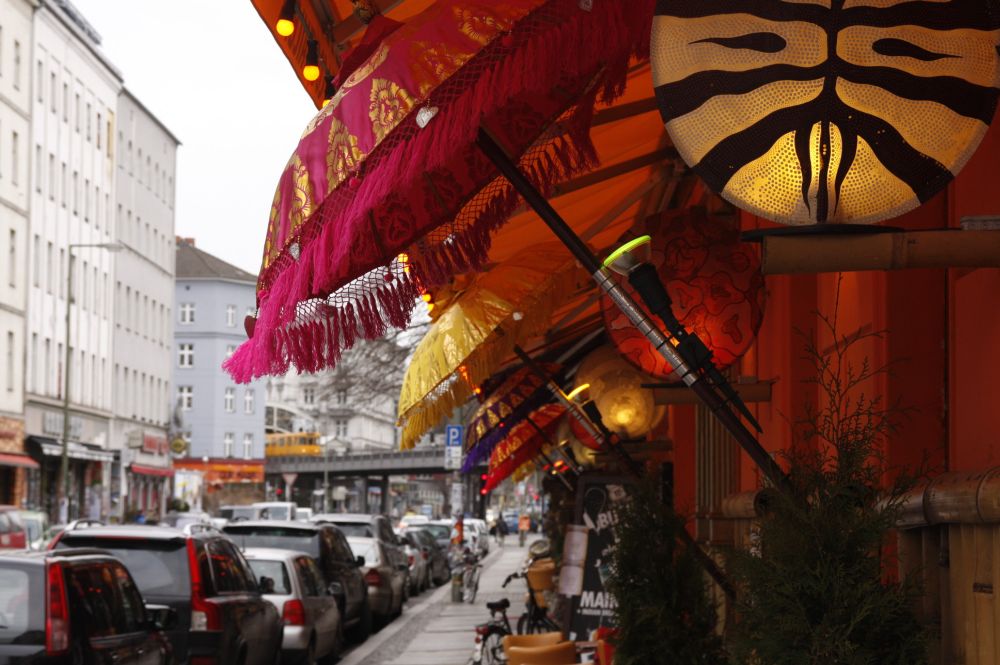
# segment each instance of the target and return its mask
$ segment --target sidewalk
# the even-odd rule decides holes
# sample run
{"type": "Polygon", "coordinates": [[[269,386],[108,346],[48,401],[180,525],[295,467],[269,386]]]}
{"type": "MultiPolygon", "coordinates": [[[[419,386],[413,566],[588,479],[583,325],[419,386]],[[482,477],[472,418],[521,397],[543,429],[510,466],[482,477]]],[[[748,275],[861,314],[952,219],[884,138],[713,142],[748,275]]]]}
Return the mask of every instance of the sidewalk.
{"type": "Polygon", "coordinates": [[[478,595],[474,604],[452,603],[450,583],[410,603],[402,617],[385,628],[343,658],[339,665],[467,665],[473,651],[475,626],[488,620],[489,615],[485,607],[486,602],[508,598],[513,605],[508,613],[513,623],[523,610],[524,582],[514,581],[505,591],[501,587],[503,580],[520,566],[527,554],[527,547],[518,547],[516,536],[507,538],[503,549],[493,543],[481,575],[478,595]]]}

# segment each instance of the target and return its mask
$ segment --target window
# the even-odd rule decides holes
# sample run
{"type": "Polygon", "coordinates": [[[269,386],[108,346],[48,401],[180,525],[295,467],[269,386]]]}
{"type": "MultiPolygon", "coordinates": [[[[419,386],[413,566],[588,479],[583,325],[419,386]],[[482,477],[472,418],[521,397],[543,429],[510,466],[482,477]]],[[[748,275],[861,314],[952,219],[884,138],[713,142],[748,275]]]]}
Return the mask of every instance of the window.
{"type": "Polygon", "coordinates": [[[55,71],[50,73],[50,82],[51,92],[50,96],[51,110],[53,113],[57,113],[57,76],[55,71]]]}
{"type": "Polygon", "coordinates": [[[194,355],[193,344],[189,343],[182,343],[178,345],[178,365],[182,368],[192,368],[194,365],[194,355]]]}
{"type": "Polygon", "coordinates": [[[43,92],[44,65],[42,60],[37,60],[37,67],[36,83],[37,87],[37,101],[40,103],[44,103],[43,92]]]}
{"type": "Polygon", "coordinates": [[[226,387],[224,394],[224,410],[229,413],[235,412],[235,388],[231,387],[226,387]]]}
{"type": "Polygon", "coordinates": [[[236,305],[228,305],[226,309],[226,325],[229,327],[235,327],[236,319],[236,305]]]}
{"type": "Polygon", "coordinates": [[[88,142],[90,142],[92,137],[92,113],[91,104],[88,102],[86,105],[86,133],[85,137],[88,142]]]}
{"type": "Polygon", "coordinates": [[[60,193],[61,197],[61,205],[64,209],[67,204],[68,178],[67,164],[64,161],[61,166],[61,189],[60,193]]]}
{"type": "Polygon", "coordinates": [[[20,90],[21,66],[21,46],[19,41],[15,39],[14,44],[14,81],[13,85],[16,90],[20,90]]]}
{"type": "Polygon", "coordinates": [[[233,456],[234,438],[234,433],[228,432],[224,434],[224,442],[223,456],[228,458],[233,456]]]}
{"type": "Polygon", "coordinates": [[[244,399],[245,413],[248,414],[253,414],[255,410],[255,394],[253,389],[245,389],[244,399]]]}
{"type": "Polygon", "coordinates": [[[79,93],[76,93],[75,96],[74,119],[75,131],[79,134],[81,127],[80,117],[81,113],[81,97],[79,93]]]}
{"type": "Polygon", "coordinates": [[[36,144],[35,156],[36,174],[36,192],[41,193],[42,189],[43,169],[42,150],[40,144],[36,144]]]}
{"type": "Polygon", "coordinates": [[[225,540],[215,538],[206,545],[209,552],[213,578],[216,592],[221,594],[232,593],[243,593],[249,591],[256,591],[255,580],[249,567],[242,559],[232,544],[225,540]]]}
{"type": "Polygon", "coordinates": [[[227,345],[226,352],[226,359],[227,359],[231,358],[234,354],[236,349],[236,345],[227,345]]]}
{"type": "Polygon", "coordinates": [[[253,451],[253,438],[254,438],[252,433],[245,433],[243,439],[243,455],[244,459],[251,459],[253,451]]]}
{"type": "Polygon", "coordinates": [[[336,405],[345,405],[347,401],[347,389],[341,388],[336,391],[336,405]]]}
{"type": "Polygon", "coordinates": [[[17,272],[16,265],[16,231],[12,228],[9,232],[9,249],[8,256],[9,286],[12,288],[16,288],[16,276],[17,272]]]}
{"type": "Polygon", "coordinates": [[[334,422],[335,438],[342,439],[347,437],[348,429],[348,419],[336,419],[334,422]]]}
{"type": "Polygon", "coordinates": [[[315,389],[311,387],[304,387],[303,390],[303,403],[311,405],[315,403],[315,389]]]}
{"type": "Polygon", "coordinates": [[[46,287],[47,293],[52,294],[53,292],[53,285],[55,281],[55,272],[57,267],[54,261],[54,250],[52,242],[47,242],[47,265],[49,266],[47,283],[46,287]]]}
{"type": "Polygon", "coordinates": [[[42,262],[40,254],[41,250],[41,243],[39,234],[35,234],[33,240],[33,254],[31,258],[32,262],[33,284],[34,287],[39,287],[40,281],[40,267],[42,262]]]}
{"type": "Polygon", "coordinates": [[[78,215],[79,205],[79,171],[73,171],[72,185],[73,189],[72,194],[72,211],[74,215],[78,215]]]}
{"type": "Polygon", "coordinates": [[[195,307],[194,303],[182,303],[179,308],[180,316],[180,323],[186,325],[193,324],[195,320],[195,307]]]}
{"type": "Polygon", "coordinates": [[[69,116],[69,108],[70,104],[69,97],[69,92],[68,83],[63,83],[63,98],[62,102],[63,108],[62,118],[64,122],[68,122],[69,116]]]}
{"type": "Polygon", "coordinates": [[[12,181],[15,186],[18,185],[19,179],[19,136],[18,132],[14,131],[11,137],[12,144],[11,149],[11,175],[12,181]]]}
{"type": "Polygon", "coordinates": [[[193,408],[193,386],[178,386],[178,401],[181,409],[187,411],[193,408]]]}
{"type": "Polygon", "coordinates": [[[14,392],[14,375],[15,371],[14,354],[14,345],[15,343],[13,331],[8,331],[7,335],[6,358],[6,388],[8,392],[14,392]]]}

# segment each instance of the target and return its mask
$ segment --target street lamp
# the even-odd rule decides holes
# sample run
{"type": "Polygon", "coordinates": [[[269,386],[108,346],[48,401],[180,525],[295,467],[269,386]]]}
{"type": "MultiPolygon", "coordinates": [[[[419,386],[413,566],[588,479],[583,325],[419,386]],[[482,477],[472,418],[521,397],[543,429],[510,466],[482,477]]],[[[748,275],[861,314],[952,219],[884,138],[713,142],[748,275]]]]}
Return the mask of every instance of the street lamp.
{"type": "Polygon", "coordinates": [[[59,497],[60,521],[68,524],[69,496],[68,479],[68,457],[70,426],[70,377],[71,357],[70,336],[71,314],[71,305],[73,301],[73,250],[83,248],[92,248],[103,249],[113,252],[119,252],[125,247],[119,243],[99,243],[91,244],[75,243],[68,244],[68,260],[65,323],[65,358],[63,404],[62,408],[63,422],[62,448],[60,474],[59,497]]]}

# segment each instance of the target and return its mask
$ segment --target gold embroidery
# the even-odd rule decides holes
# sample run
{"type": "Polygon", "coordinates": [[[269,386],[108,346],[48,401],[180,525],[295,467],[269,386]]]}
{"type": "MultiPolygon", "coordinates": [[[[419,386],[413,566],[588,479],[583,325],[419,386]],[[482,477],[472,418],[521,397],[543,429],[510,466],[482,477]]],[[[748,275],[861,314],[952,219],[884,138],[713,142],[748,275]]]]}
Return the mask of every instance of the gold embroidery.
{"type": "Polygon", "coordinates": [[[346,126],[335,117],[330,126],[327,154],[327,183],[328,191],[331,191],[345,180],[365,156],[358,146],[358,139],[349,133],[346,126]]]}
{"type": "Polygon", "coordinates": [[[264,262],[263,267],[266,269],[271,263],[273,259],[272,253],[277,245],[278,238],[280,231],[279,224],[279,220],[281,200],[281,190],[280,185],[275,192],[270,213],[268,231],[265,241],[264,256],[264,262]]]}
{"type": "Polygon", "coordinates": [[[373,125],[373,132],[378,143],[385,138],[412,109],[415,104],[411,94],[394,82],[383,79],[374,78],[370,98],[371,103],[369,115],[373,125]]]}
{"type": "Polygon", "coordinates": [[[293,234],[313,213],[315,205],[315,201],[308,170],[296,154],[292,159],[292,174],[294,197],[289,215],[289,235],[293,234]]]}
{"type": "Polygon", "coordinates": [[[354,71],[342,85],[340,89],[341,91],[349,89],[356,86],[373,73],[379,66],[385,62],[389,52],[389,45],[383,43],[359,68],[354,71]]]}
{"type": "Polygon", "coordinates": [[[427,42],[420,41],[412,43],[409,61],[412,76],[419,86],[419,93],[421,97],[426,97],[430,92],[435,87],[450,76],[467,62],[470,56],[468,53],[456,54],[449,48],[427,42]]]}
{"type": "Polygon", "coordinates": [[[454,11],[455,18],[461,22],[461,32],[481,45],[486,45],[500,33],[508,29],[507,22],[503,22],[494,14],[486,14],[478,13],[483,10],[474,10],[455,6],[454,11]]]}

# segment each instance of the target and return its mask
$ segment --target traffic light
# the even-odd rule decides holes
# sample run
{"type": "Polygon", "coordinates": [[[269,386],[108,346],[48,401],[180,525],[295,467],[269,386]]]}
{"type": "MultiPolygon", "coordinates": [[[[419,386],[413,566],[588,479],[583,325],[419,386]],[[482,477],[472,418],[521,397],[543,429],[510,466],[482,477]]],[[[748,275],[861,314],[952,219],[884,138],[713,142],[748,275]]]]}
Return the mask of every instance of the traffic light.
{"type": "Polygon", "coordinates": [[[480,492],[479,492],[481,496],[485,496],[489,493],[485,486],[488,478],[488,474],[484,473],[480,475],[481,486],[480,484],[480,492]]]}

